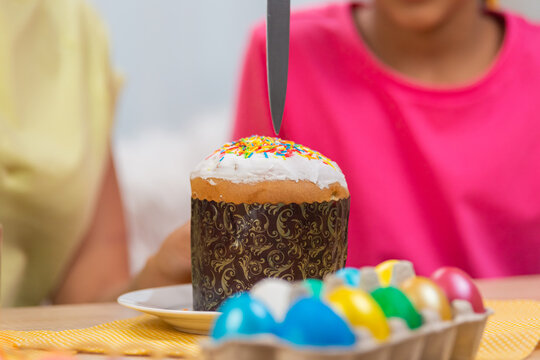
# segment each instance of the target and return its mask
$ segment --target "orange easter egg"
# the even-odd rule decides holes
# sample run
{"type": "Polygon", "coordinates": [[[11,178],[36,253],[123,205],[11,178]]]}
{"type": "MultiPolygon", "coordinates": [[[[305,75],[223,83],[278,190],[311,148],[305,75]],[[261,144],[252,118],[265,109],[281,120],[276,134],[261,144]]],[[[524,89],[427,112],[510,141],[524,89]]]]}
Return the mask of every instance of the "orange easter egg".
{"type": "Polygon", "coordinates": [[[452,313],[449,301],[442,289],[433,281],[424,277],[412,277],[401,284],[400,288],[408,297],[417,309],[420,310],[429,309],[437,312],[443,321],[448,321],[452,319],[452,313]]]}

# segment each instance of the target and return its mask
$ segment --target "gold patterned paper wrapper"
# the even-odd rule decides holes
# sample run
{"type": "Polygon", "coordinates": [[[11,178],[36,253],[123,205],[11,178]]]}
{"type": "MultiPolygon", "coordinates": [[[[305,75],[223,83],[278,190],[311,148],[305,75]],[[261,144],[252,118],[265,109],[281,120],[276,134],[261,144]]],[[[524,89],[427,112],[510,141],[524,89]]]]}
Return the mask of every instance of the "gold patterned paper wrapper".
{"type": "Polygon", "coordinates": [[[320,203],[286,204],[239,204],[192,199],[191,237],[193,297],[194,309],[200,311],[212,311],[217,309],[223,300],[240,291],[249,291],[253,285],[263,278],[279,278],[291,281],[313,278],[322,279],[325,275],[336,271],[345,265],[347,254],[347,233],[350,198],[320,203]]]}

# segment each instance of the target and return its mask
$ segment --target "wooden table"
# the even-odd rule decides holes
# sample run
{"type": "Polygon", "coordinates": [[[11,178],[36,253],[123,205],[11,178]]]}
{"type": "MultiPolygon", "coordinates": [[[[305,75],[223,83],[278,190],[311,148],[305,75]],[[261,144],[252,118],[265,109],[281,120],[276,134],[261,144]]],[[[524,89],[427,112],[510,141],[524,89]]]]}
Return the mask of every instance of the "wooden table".
{"type": "MultiPolygon", "coordinates": [[[[3,309],[0,315],[0,330],[38,330],[42,329],[55,330],[61,330],[87,327],[115,320],[136,316],[138,313],[113,303],[93,304],[58,306],[47,307],[46,310],[42,307],[7,309],[3,309]]],[[[477,281],[485,298],[492,299],[509,299],[522,298],[540,300],[540,276],[533,276],[502,279],[477,281]]],[[[540,346],[528,359],[540,360],[540,346]]],[[[84,359],[96,359],[101,357],[94,355],[78,355],[84,359]]]]}

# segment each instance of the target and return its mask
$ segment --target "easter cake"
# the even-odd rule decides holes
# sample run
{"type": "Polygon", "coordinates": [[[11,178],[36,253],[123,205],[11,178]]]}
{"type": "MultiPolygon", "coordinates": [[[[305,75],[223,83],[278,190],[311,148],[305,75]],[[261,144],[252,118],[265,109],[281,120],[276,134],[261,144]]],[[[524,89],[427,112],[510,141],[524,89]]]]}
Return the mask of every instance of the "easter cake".
{"type": "Polygon", "coordinates": [[[349,194],[345,178],[337,164],[318,152],[293,142],[270,137],[254,136],[226,144],[199,163],[191,175],[192,199],[191,238],[193,298],[195,310],[215,310],[224,299],[237,292],[249,290],[255,283],[264,278],[279,278],[291,281],[309,278],[322,278],[326,275],[344,266],[347,252],[347,230],[349,210],[349,194]]]}
{"type": "Polygon", "coordinates": [[[306,359],[353,360],[474,360],[490,310],[484,307],[481,294],[467,274],[457,268],[441,268],[429,278],[416,276],[411,263],[404,261],[393,261],[382,264],[375,268],[367,267],[360,269],[346,268],[328,276],[322,281],[313,279],[293,283],[272,279],[262,280],[248,293],[242,293],[227,300],[220,309],[221,313],[214,324],[210,340],[203,344],[203,358],[207,360],[232,360],[240,358],[275,360],[280,359],[302,360],[306,359]]]}

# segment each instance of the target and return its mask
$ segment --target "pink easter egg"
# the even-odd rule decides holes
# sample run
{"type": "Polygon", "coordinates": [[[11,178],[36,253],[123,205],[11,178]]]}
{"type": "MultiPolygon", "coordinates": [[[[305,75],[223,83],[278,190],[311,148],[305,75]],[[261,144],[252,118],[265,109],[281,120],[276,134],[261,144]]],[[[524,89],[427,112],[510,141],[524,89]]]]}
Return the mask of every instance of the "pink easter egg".
{"type": "Polygon", "coordinates": [[[481,294],[477,287],[469,276],[463,271],[457,268],[449,267],[444,267],[437,270],[431,277],[444,291],[450,301],[457,300],[465,300],[469,302],[476,313],[484,313],[485,310],[481,294]]]}

